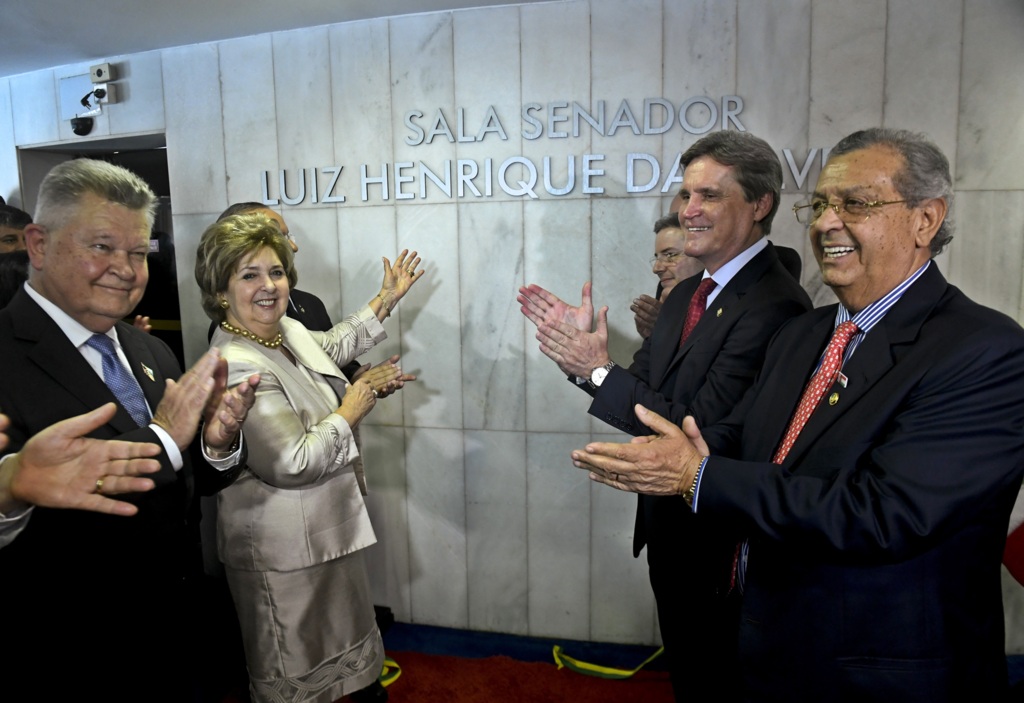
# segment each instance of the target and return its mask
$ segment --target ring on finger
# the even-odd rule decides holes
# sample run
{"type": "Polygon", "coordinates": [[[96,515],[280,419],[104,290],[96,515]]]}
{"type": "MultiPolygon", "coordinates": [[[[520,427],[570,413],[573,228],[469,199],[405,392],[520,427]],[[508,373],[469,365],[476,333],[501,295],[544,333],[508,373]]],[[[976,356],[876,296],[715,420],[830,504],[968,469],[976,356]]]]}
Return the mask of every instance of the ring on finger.
{"type": "Polygon", "coordinates": [[[95,484],[95,488],[94,492],[98,494],[102,493],[102,488],[104,484],[104,479],[101,477],[96,480],[95,484]]]}

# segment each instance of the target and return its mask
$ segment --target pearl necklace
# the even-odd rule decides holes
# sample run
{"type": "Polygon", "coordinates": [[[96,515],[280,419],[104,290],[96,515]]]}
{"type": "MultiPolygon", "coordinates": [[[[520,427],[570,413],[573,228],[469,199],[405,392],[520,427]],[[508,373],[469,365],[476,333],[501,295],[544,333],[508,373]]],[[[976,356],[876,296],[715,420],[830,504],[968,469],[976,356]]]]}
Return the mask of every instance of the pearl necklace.
{"type": "Polygon", "coordinates": [[[226,321],[224,321],[219,325],[227,332],[235,334],[254,341],[270,349],[277,349],[284,340],[280,331],[272,340],[268,341],[242,328],[235,327],[226,321]]]}

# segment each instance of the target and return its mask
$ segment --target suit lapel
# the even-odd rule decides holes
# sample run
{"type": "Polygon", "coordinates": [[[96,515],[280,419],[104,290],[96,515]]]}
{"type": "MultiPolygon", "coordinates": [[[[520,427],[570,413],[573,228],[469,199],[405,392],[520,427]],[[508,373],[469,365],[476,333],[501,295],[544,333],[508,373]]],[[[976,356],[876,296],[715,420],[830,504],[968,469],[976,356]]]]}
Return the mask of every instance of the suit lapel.
{"type": "Polygon", "coordinates": [[[777,262],[777,254],[770,243],[741,269],[718,294],[698,322],[684,344],[680,346],[678,341],[681,336],[690,300],[702,278],[702,274],[687,279],[686,284],[693,282],[692,288],[688,287],[681,313],[673,320],[674,346],[670,347],[666,341],[664,351],[671,352],[666,361],[663,370],[652,362],[652,379],[657,387],[676,366],[680,364],[686,355],[701,339],[717,334],[722,327],[732,325],[732,319],[742,310],[741,303],[749,288],[761,278],[770,266],[777,262]]]}
{"type": "MultiPolygon", "coordinates": [[[[898,360],[898,348],[914,341],[948,285],[934,263],[917,282],[909,288],[878,324],[872,328],[842,371],[846,378],[845,388],[838,380],[832,384],[809,419],[783,464],[788,465],[797,460],[843,416],[869,393],[874,386],[892,369],[898,360]]],[[[829,320],[828,336],[832,334],[833,315],[829,320]]]]}
{"type": "Polygon", "coordinates": [[[151,410],[154,413],[163,395],[166,380],[159,367],[150,349],[136,331],[125,323],[119,323],[117,327],[118,339],[129,363],[130,370],[142,389],[151,410]]]}
{"type": "Polygon", "coordinates": [[[9,305],[15,337],[31,345],[31,351],[25,356],[81,403],[87,412],[107,402],[117,402],[117,413],[108,424],[121,434],[138,428],[137,424],[120,404],[101,378],[51,318],[23,291],[18,293],[9,305]]]}

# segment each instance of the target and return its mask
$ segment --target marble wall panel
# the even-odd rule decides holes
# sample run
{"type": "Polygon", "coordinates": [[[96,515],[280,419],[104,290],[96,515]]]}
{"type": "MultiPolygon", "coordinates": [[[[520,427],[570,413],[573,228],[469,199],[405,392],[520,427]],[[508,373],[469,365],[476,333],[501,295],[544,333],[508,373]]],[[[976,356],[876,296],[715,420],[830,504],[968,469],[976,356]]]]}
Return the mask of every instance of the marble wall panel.
{"type": "Polygon", "coordinates": [[[117,135],[158,132],[165,129],[161,51],[153,51],[144,53],[115,57],[109,61],[116,65],[115,84],[119,102],[103,108],[109,115],[110,134],[117,135]]]}
{"type": "MultiPolygon", "coordinates": [[[[593,482],[591,495],[591,639],[598,641],[649,643],[655,640],[655,604],[649,581],[645,551],[637,559],[632,556],[632,542],[637,500],[636,495],[615,490],[593,482]]],[[[601,434],[594,437],[594,441],[624,442],[629,440],[621,435],[601,434]]]]}
{"type": "Polygon", "coordinates": [[[22,202],[18,163],[18,157],[14,129],[13,103],[11,98],[10,79],[2,78],[0,82],[0,195],[10,204],[17,206],[22,202]]]}
{"type": "Polygon", "coordinates": [[[426,274],[416,285],[415,292],[402,302],[401,330],[405,367],[416,373],[423,372],[418,381],[403,389],[404,423],[411,426],[461,428],[463,424],[463,370],[461,340],[461,301],[458,241],[457,206],[453,204],[397,207],[397,237],[402,246],[419,251],[425,262],[426,274]]]}
{"type": "Polygon", "coordinates": [[[525,320],[515,299],[515,293],[523,278],[523,206],[517,202],[471,203],[458,206],[461,305],[462,375],[464,424],[465,428],[519,430],[525,429],[525,403],[523,339],[525,320]]]}
{"type": "MultiPolygon", "coordinates": [[[[738,0],[738,25],[736,94],[744,99],[744,109],[739,116],[746,130],[767,140],[781,156],[783,149],[791,149],[802,164],[809,148],[825,146],[816,142],[813,135],[809,138],[809,112],[813,110],[810,91],[811,57],[808,51],[811,29],[811,0],[783,0],[766,4],[755,0],[738,0]],[[770,81],[765,70],[766,56],[773,68],[770,81]]],[[[795,188],[793,180],[787,175],[784,182],[786,188],[795,188]]],[[[813,169],[810,178],[817,178],[817,169],[813,169]]]]}
{"type": "Polygon", "coordinates": [[[572,173],[572,187],[566,195],[551,197],[572,198],[590,197],[581,195],[582,154],[590,153],[592,130],[586,123],[582,124],[579,137],[550,137],[551,132],[572,133],[572,125],[562,122],[549,123],[549,117],[571,114],[571,105],[575,101],[588,111],[594,111],[590,61],[591,52],[590,3],[570,2],[520,6],[522,102],[532,118],[540,121],[540,127],[528,126],[524,120],[517,120],[517,129],[531,134],[540,133],[536,138],[522,138],[522,153],[544,173],[544,159],[548,157],[548,179],[553,192],[569,188],[572,173]]]}
{"type": "MultiPolygon", "coordinates": [[[[605,100],[607,113],[605,136],[594,134],[591,144],[592,153],[604,155],[604,160],[593,165],[605,174],[594,179],[594,185],[609,195],[622,195],[626,193],[627,171],[627,154],[632,152],[661,155],[663,140],[661,135],[634,136],[644,128],[644,98],[659,97],[662,91],[662,80],[657,69],[663,59],[662,45],[663,21],[661,0],[636,0],[627,4],[610,0],[591,0],[591,46],[602,48],[591,53],[593,101],[605,100]],[[636,127],[612,125],[628,120],[622,101],[626,101],[636,127]],[[619,52],[602,50],[615,45],[628,47],[628,62],[619,52]]],[[[634,169],[636,183],[645,184],[654,176],[645,162],[638,162],[634,169]]]]}
{"type": "MultiPolygon", "coordinates": [[[[435,174],[443,171],[446,160],[457,160],[455,144],[443,133],[432,134],[439,124],[438,111],[442,112],[454,138],[455,79],[453,69],[453,17],[450,12],[391,19],[390,25],[392,108],[392,127],[394,135],[394,158],[396,163],[411,163],[424,162],[435,174]],[[412,144],[419,138],[406,125],[407,115],[413,111],[421,112],[423,117],[411,118],[424,132],[421,144],[412,144]]],[[[397,193],[392,172],[391,202],[413,201],[418,199],[418,183],[401,183],[402,194],[397,193]]],[[[415,166],[402,174],[407,177],[415,175],[415,166]]],[[[483,175],[475,179],[483,193],[483,175]]]]}
{"type": "Polygon", "coordinates": [[[468,580],[469,625],[471,629],[528,635],[527,505],[526,434],[522,432],[466,431],[464,435],[468,580]]]}
{"type": "Polygon", "coordinates": [[[20,146],[56,141],[60,138],[59,125],[59,107],[57,90],[53,68],[9,77],[9,82],[13,111],[13,126],[15,142],[20,146]]]}
{"type": "Polygon", "coordinates": [[[1021,263],[1024,259],[1024,192],[969,191],[956,193],[957,220],[961,225],[950,245],[950,265],[947,269],[950,280],[975,301],[1001,311],[1019,321],[1024,320],[1022,309],[1022,276],[1021,263]]]}
{"type": "Polygon", "coordinates": [[[834,0],[819,0],[813,3],[811,22],[811,91],[810,98],[811,120],[810,141],[812,145],[832,145],[844,136],[863,127],[878,125],[882,123],[885,72],[886,20],[886,0],[869,0],[855,4],[834,0]],[[851,88],[838,91],[837,85],[851,88]]]}
{"type": "MultiPolygon", "coordinates": [[[[306,29],[273,34],[274,88],[277,117],[278,158],[280,166],[289,172],[288,185],[289,197],[299,198],[299,169],[306,168],[306,195],[301,207],[310,207],[314,205],[310,170],[332,165],[334,160],[333,129],[333,118],[330,99],[331,81],[331,68],[327,27],[306,29]]],[[[281,203],[285,205],[284,194],[280,193],[281,203]]]]}
{"type": "Polygon", "coordinates": [[[464,435],[463,431],[411,427],[406,429],[409,538],[410,556],[410,610],[411,622],[464,628],[469,626],[466,515],[466,487],[464,465],[464,435]]]}
{"type": "Polygon", "coordinates": [[[218,48],[216,44],[204,44],[164,50],[162,54],[168,168],[174,212],[179,215],[205,213],[219,214],[227,204],[227,184],[225,176],[223,109],[220,91],[218,48]]]}
{"type": "MultiPolygon", "coordinates": [[[[454,115],[457,142],[456,151],[459,159],[469,159],[481,164],[488,158],[494,159],[495,176],[505,158],[522,156],[522,144],[519,114],[521,108],[520,79],[519,7],[509,6],[459,12],[453,14],[454,66],[454,108],[448,116],[454,115]],[[506,138],[502,139],[500,132],[483,130],[498,128],[485,111],[492,106],[506,138]],[[462,110],[463,133],[458,132],[458,109],[462,110]]],[[[506,179],[516,193],[518,180],[530,180],[529,171],[520,164],[506,170],[506,179]]],[[[512,196],[497,186],[491,199],[501,201],[519,199],[524,196],[512,196]]],[[[538,191],[542,186],[538,184],[533,188],[538,191]]]]}
{"type": "Polygon", "coordinates": [[[219,43],[219,74],[223,105],[225,165],[227,178],[227,199],[224,208],[233,203],[251,201],[264,202],[261,174],[266,171],[267,194],[278,200],[280,191],[277,134],[277,112],[272,103],[262,97],[273,92],[274,56],[271,35],[263,34],[219,43]]]}
{"type": "Polygon", "coordinates": [[[179,214],[175,213],[172,220],[174,229],[175,251],[177,266],[178,289],[186,364],[190,364],[209,348],[207,337],[210,320],[202,308],[200,301],[200,291],[195,281],[194,272],[196,253],[202,232],[215,219],[216,213],[179,214]]]}
{"type": "Polygon", "coordinates": [[[925,132],[945,153],[955,174],[955,165],[960,85],[960,50],[963,37],[963,0],[940,0],[930,3],[923,3],[912,0],[889,0],[885,50],[884,113],[885,126],[925,132]]]}
{"type": "MultiPolygon", "coordinates": [[[[338,318],[355,312],[370,302],[380,289],[383,276],[382,255],[393,262],[400,250],[401,243],[396,243],[396,216],[393,208],[354,208],[340,207],[337,211],[340,264],[341,302],[338,318]]],[[[379,363],[395,354],[402,355],[402,310],[421,294],[420,281],[383,323],[389,337],[360,359],[361,363],[379,363]]],[[[365,420],[371,424],[401,425],[406,392],[399,392],[377,403],[372,414],[365,420]]],[[[400,358],[400,363],[409,373],[419,373],[412,369],[400,358]]]]}
{"type": "Polygon", "coordinates": [[[998,190],[1005,189],[1024,189],[1024,170],[1020,165],[1024,160],[1024,81],[1011,79],[1009,71],[1024,64],[1024,5],[1016,0],[978,0],[968,4],[964,17],[956,183],[958,189],[998,190]]]}
{"type": "MultiPolygon", "coordinates": [[[[520,284],[537,284],[573,306],[581,303],[581,290],[585,282],[591,279],[591,231],[590,203],[584,199],[534,203],[524,210],[524,277],[520,284]]],[[[528,321],[524,323],[526,417],[527,429],[532,432],[587,432],[589,427],[586,410],[589,405],[589,397],[568,383],[555,364],[540,352],[534,324],[528,321]]]]}
{"type": "Polygon", "coordinates": [[[329,29],[331,56],[332,103],[334,123],[335,164],[343,167],[338,194],[344,196],[349,207],[361,202],[360,165],[371,164],[375,172],[379,171],[381,162],[393,162],[392,106],[391,100],[389,20],[332,25],[329,29]]]}
{"type": "MultiPolygon", "coordinates": [[[[695,0],[688,2],[665,0],[663,20],[663,55],[662,96],[674,104],[677,111],[688,98],[705,95],[720,104],[722,95],[736,95],[738,17],[737,0],[695,0]]],[[[680,154],[701,136],[681,129],[678,124],[665,135],[662,156],[662,186],[668,176],[669,168],[677,162],[680,154]]],[[[667,192],[674,195],[681,181],[669,185],[667,192]]],[[[696,111],[693,120],[698,121],[696,111]]],[[[745,119],[740,112],[741,123],[745,119]]]]}
{"type": "MultiPolygon", "coordinates": [[[[642,293],[653,295],[658,284],[648,262],[654,251],[653,223],[660,214],[660,199],[651,197],[637,198],[592,200],[593,276],[593,290],[595,311],[608,305],[608,350],[612,360],[625,367],[631,363],[633,355],[642,345],[642,340],[636,330],[630,306],[633,299],[642,293]]],[[[592,427],[595,432],[609,432],[609,426],[593,417],[592,427]]]]}
{"type": "Polygon", "coordinates": [[[529,634],[541,637],[560,637],[585,640],[590,638],[591,487],[585,473],[571,465],[570,451],[586,446],[590,434],[548,433],[527,433],[527,515],[529,634]]]}
{"type": "MultiPolygon", "coordinates": [[[[366,501],[377,538],[377,544],[367,551],[366,559],[374,602],[391,608],[397,620],[408,622],[411,616],[410,593],[410,580],[409,523],[407,511],[407,483],[405,453],[405,431],[400,427],[386,427],[362,422],[361,429],[362,453],[367,474],[368,495],[366,501]]],[[[380,411],[378,406],[366,420],[370,420],[380,411]]]]}

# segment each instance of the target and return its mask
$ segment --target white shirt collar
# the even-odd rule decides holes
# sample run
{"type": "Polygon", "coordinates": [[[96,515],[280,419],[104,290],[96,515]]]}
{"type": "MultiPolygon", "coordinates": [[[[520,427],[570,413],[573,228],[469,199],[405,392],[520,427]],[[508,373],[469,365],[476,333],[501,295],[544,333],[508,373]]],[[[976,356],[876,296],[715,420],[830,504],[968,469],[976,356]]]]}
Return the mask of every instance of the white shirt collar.
{"type": "MultiPolygon", "coordinates": [[[[86,328],[51,301],[34,289],[30,283],[25,282],[25,291],[57,325],[65,334],[76,349],[82,347],[94,333],[86,328]]],[[[113,340],[116,348],[120,347],[115,329],[113,325],[105,334],[113,340]]]]}
{"type": "Polygon", "coordinates": [[[763,236],[750,246],[721,267],[713,274],[709,274],[705,268],[702,279],[712,277],[717,285],[709,296],[708,303],[712,301],[717,295],[745,265],[768,246],[768,239],[763,236]]]}

